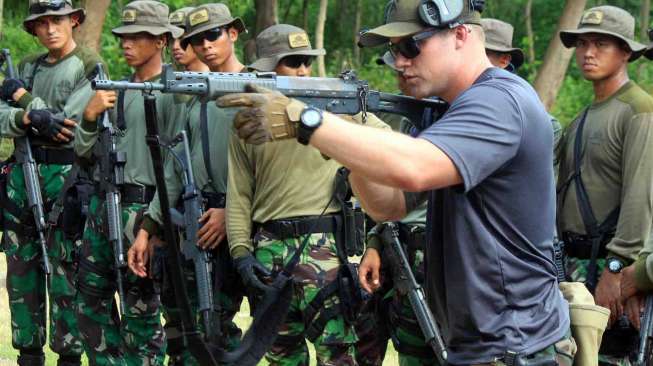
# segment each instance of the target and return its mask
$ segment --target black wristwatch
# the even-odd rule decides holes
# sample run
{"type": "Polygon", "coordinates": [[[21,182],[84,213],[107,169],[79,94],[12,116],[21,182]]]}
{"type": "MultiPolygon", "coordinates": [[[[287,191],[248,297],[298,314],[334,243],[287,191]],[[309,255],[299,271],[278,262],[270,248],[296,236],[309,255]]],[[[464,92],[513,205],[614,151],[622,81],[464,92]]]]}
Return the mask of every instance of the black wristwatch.
{"type": "Polygon", "coordinates": [[[308,145],[312,135],[315,131],[322,123],[323,118],[322,111],[316,108],[308,106],[301,112],[299,124],[297,130],[297,139],[300,143],[304,145],[308,145]]]}
{"type": "Polygon", "coordinates": [[[624,269],[625,265],[620,259],[616,258],[612,257],[614,258],[608,258],[606,263],[608,268],[609,272],[617,274],[622,272],[621,271],[624,269]]]}

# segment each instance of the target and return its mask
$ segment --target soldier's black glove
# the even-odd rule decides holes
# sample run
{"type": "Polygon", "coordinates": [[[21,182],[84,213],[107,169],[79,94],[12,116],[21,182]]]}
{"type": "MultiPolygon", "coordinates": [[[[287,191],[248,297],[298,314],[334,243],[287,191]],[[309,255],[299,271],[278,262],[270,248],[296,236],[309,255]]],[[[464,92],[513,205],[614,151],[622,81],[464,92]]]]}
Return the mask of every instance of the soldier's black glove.
{"type": "Polygon", "coordinates": [[[47,110],[31,110],[28,115],[33,131],[39,136],[45,137],[54,140],[57,135],[65,128],[63,119],[57,117],[51,112],[47,110]]]}
{"type": "Polygon", "coordinates": [[[0,93],[1,93],[0,98],[7,102],[13,102],[13,94],[21,88],[25,88],[25,84],[19,79],[8,78],[3,81],[2,86],[0,93]]]}
{"type": "Polygon", "coordinates": [[[269,287],[262,283],[258,276],[271,276],[271,272],[264,266],[250,253],[244,256],[234,259],[234,264],[246,287],[252,287],[265,292],[269,287]]]}

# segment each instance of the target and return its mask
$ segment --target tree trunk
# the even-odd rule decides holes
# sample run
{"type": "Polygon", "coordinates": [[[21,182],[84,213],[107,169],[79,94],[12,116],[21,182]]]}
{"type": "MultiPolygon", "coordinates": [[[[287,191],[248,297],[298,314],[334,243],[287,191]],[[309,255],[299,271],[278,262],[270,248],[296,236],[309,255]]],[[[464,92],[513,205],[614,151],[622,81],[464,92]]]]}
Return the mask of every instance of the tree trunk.
{"type": "MultiPolygon", "coordinates": [[[[641,0],[640,16],[641,22],[640,39],[643,44],[648,44],[653,40],[649,40],[648,32],[650,20],[651,0],[641,0]]],[[[641,79],[646,66],[646,62],[640,62],[640,65],[638,67],[638,78],[641,79]]]]}
{"type": "Polygon", "coordinates": [[[308,22],[309,18],[309,14],[308,7],[309,0],[303,0],[303,7],[302,5],[303,13],[303,29],[307,31],[309,26],[308,22]]]}
{"type": "Polygon", "coordinates": [[[353,64],[356,68],[360,66],[360,48],[358,47],[358,43],[359,31],[361,27],[362,0],[356,0],[355,16],[355,20],[353,32],[353,64]]]}
{"type": "Polygon", "coordinates": [[[533,0],[528,0],[527,3],[525,13],[525,20],[527,33],[528,45],[528,51],[527,55],[529,64],[532,65],[534,64],[535,60],[534,34],[532,24],[532,6],[533,0]]]}
{"type": "Polygon", "coordinates": [[[94,50],[99,53],[101,40],[102,31],[108,9],[111,3],[111,0],[86,0],[81,2],[81,4],[86,10],[86,18],[84,23],[76,28],[74,35],[75,40],[78,44],[94,50]]]}
{"type": "Polygon", "coordinates": [[[567,0],[565,6],[558,23],[556,31],[550,42],[542,65],[538,71],[538,75],[534,82],[534,86],[547,110],[550,110],[554,104],[558,93],[563,81],[571,58],[573,53],[573,49],[568,49],[564,47],[560,40],[559,35],[560,30],[565,29],[573,29],[577,26],[584,10],[587,0],[567,0]]]}
{"type": "MultiPolygon", "coordinates": [[[[262,31],[269,27],[278,23],[278,11],[277,0],[255,0],[256,18],[256,23],[254,36],[258,35],[262,31]]],[[[256,46],[255,39],[251,38],[245,45],[245,58],[247,63],[250,63],[256,60],[256,46]]]]}
{"type": "MultiPolygon", "coordinates": [[[[324,47],[324,31],[327,15],[327,10],[328,0],[320,0],[320,4],[316,28],[316,48],[318,49],[324,47]]],[[[317,56],[318,75],[321,77],[325,77],[326,75],[325,60],[324,56],[317,56]]]]}
{"type": "Polygon", "coordinates": [[[0,0],[0,40],[4,38],[2,36],[3,22],[3,13],[4,5],[3,0],[0,0]]]}

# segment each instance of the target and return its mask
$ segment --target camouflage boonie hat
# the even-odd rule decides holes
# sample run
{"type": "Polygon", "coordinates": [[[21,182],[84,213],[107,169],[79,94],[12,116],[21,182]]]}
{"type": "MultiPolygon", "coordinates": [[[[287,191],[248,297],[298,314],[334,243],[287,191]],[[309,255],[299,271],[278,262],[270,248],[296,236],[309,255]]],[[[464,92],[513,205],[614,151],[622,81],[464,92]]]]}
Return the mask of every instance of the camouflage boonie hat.
{"type": "MultiPolygon", "coordinates": [[[[411,35],[432,27],[425,23],[420,16],[419,8],[422,2],[421,0],[390,0],[386,6],[385,24],[362,33],[359,39],[359,46],[364,47],[372,47],[387,44],[390,38],[399,38],[411,35]]],[[[466,0],[462,0],[464,7],[459,23],[480,25],[480,13],[470,9],[470,1],[466,0]]]]}
{"type": "Polygon", "coordinates": [[[184,33],[181,28],[171,25],[169,21],[169,9],[167,5],[157,1],[151,0],[136,0],[126,5],[123,10],[121,19],[122,25],[116,28],[112,29],[112,33],[117,36],[125,34],[148,33],[152,35],[157,36],[169,33],[174,38],[178,38],[184,33]]]}
{"type": "Polygon", "coordinates": [[[186,20],[189,13],[195,9],[194,7],[184,7],[171,13],[169,17],[170,24],[177,27],[182,28],[185,32],[186,20]]]}
{"type": "Polygon", "coordinates": [[[84,22],[86,14],[84,9],[80,8],[74,8],[71,0],[29,0],[29,14],[23,22],[24,29],[30,34],[35,35],[32,29],[32,22],[37,19],[44,16],[60,16],[71,15],[77,13],[79,17],[79,22],[80,26],[84,22]]]}
{"type": "Polygon", "coordinates": [[[639,58],[648,47],[634,40],[635,30],[635,18],[625,10],[614,6],[605,5],[589,9],[583,14],[578,29],[561,31],[560,38],[564,46],[568,48],[572,48],[576,46],[576,41],[579,35],[592,33],[613,36],[625,42],[632,52],[629,62],[639,58]]]}
{"type": "Polygon", "coordinates": [[[284,24],[278,24],[270,27],[262,31],[256,38],[257,55],[258,59],[247,67],[255,70],[267,72],[274,70],[281,59],[285,57],[294,55],[315,56],[326,55],[325,49],[313,49],[307,34],[303,29],[295,26],[284,24]]]}
{"type": "Polygon", "coordinates": [[[237,29],[239,33],[247,32],[244,22],[239,18],[232,17],[229,9],[225,4],[219,3],[207,4],[197,7],[187,15],[185,29],[186,29],[186,33],[182,39],[182,41],[186,41],[191,37],[195,35],[212,29],[229,25],[237,29]]]}
{"type": "Polygon", "coordinates": [[[486,40],[485,45],[486,50],[502,53],[509,53],[512,59],[511,62],[515,69],[519,68],[524,62],[525,56],[523,51],[519,48],[514,48],[512,45],[514,30],[513,26],[508,23],[496,19],[486,18],[481,20],[481,25],[484,31],[486,40]]]}

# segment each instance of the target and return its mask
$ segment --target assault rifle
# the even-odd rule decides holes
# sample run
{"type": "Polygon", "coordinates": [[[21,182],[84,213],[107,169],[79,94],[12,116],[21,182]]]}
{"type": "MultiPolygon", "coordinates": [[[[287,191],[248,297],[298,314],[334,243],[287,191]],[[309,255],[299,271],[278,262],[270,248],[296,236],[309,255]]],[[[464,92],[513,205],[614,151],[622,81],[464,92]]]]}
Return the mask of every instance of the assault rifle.
{"type": "MultiPolygon", "coordinates": [[[[106,109],[99,117],[97,123],[99,130],[98,141],[95,154],[99,159],[99,168],[100,190],[105,196],[105,200],[108,228],[108,238],[114,252],[114,263],[118,293],[120,301],[120,312],[124,317],[125,311],[125,301],[122,272],[126,267],[123,238],[122,212],[121,205],[120,188],[124,183],[124,168],[126,161],[126,154],[117,150],[119,132],[113,125],[109,117],[109,113],[106,109]]],[[[96,68],[96,81],[103,81],[106,77],[102,64],[97,63],[96,68]]]]}
{"type": "Polygon", "coordinates": [[[336,114],[352,115],[369,112],[384,112],[402,115],[414,121],[420,120],[427,114],[439,116],[447,109],[446,103],[440,100],[427,99],[419,100],[411,97],[386,93],[370,90],[367,82],[359,79],[353,71],[345,72],[338,78],[324,78],[279,76],[274,73],[228,73],[206,72],[175,72],[171,65],[164,65],[160,83],[149,82],[137,83],[125,81],[95,80],[91,86],[97,90],[136,90],[195,95],[201,96],[203,101],[214,100],[226,94],[244,92],[247,85],[252,84],[278,91],[287,96],[296,98],[314,107],[336,114]]]}
{"type": "MultiPolygon", "coordinates": [[[[426,343],[432,348],[441,365],[446,365],[447,355],[446,347],[439,331],[438,326],[426,302],[424,292],[422,288],[416,280],[412,272],[410,264],[399,238],[399,229],[396,223],[389,222],[384,224],[386,226],[384,230],[390,230],[389,241],[389,247],[392,252],[391,258],[395,259],[394,271],[398,271],[398,276],[395,276],[396,283],[395,284],[400,293],[407,295],[425,339],[426,343]]],[[[383,234],[381,238],[388,238],[387,234],[383,234]]]]}
{"type": "MultiPolygon", "coordinates": [[[[44,273],[49,277],[51,273],[51,265],[48,256],[48,252],[45,234],[47,229],[40,184],[36,163],[33,157],[30,141],[28,135],[26,135],[15,139],[15,154],[17,162],[22,164],[23,173],[27,196],[27,202],[35,223],[35,228],[37,233],[40,246],[44,273]]],[[[10,78],[17,78],[9,49],[4,49],[0,51],[2,59],[6,64],[5,75],[10,78]]]]}
{"type": "Polygon", "coordinates": [[[193,260],[194,266],[199,306],[198,310],[202,316],[206,340],[211,340],[211,318],[214,310],[211,274],[211,257],[209,252],[198,247],[198,232],[200,228],[199,220],[203,214],[202,197],[196,186],[191,163],[190,148],[186,131],[181,131],[177,138],[183,145],[183,160],[173,153],[174,157],[180,162],[184,172],[184,192],[182,197],[184,210],[183,215],[175,209],[170,209],[172,221],[175,225],[184,229],[184,240],[181,246],[181,252],[186,260],[193,260]]]}
{"type": "Polygon", "coordinates": [[[653,295],[649,295],[646,297],[645,308],[640,328],[640,341],[636,364],[638,366],[645,366],[651,363],[651,354],[653,351],[653,295]]]}

